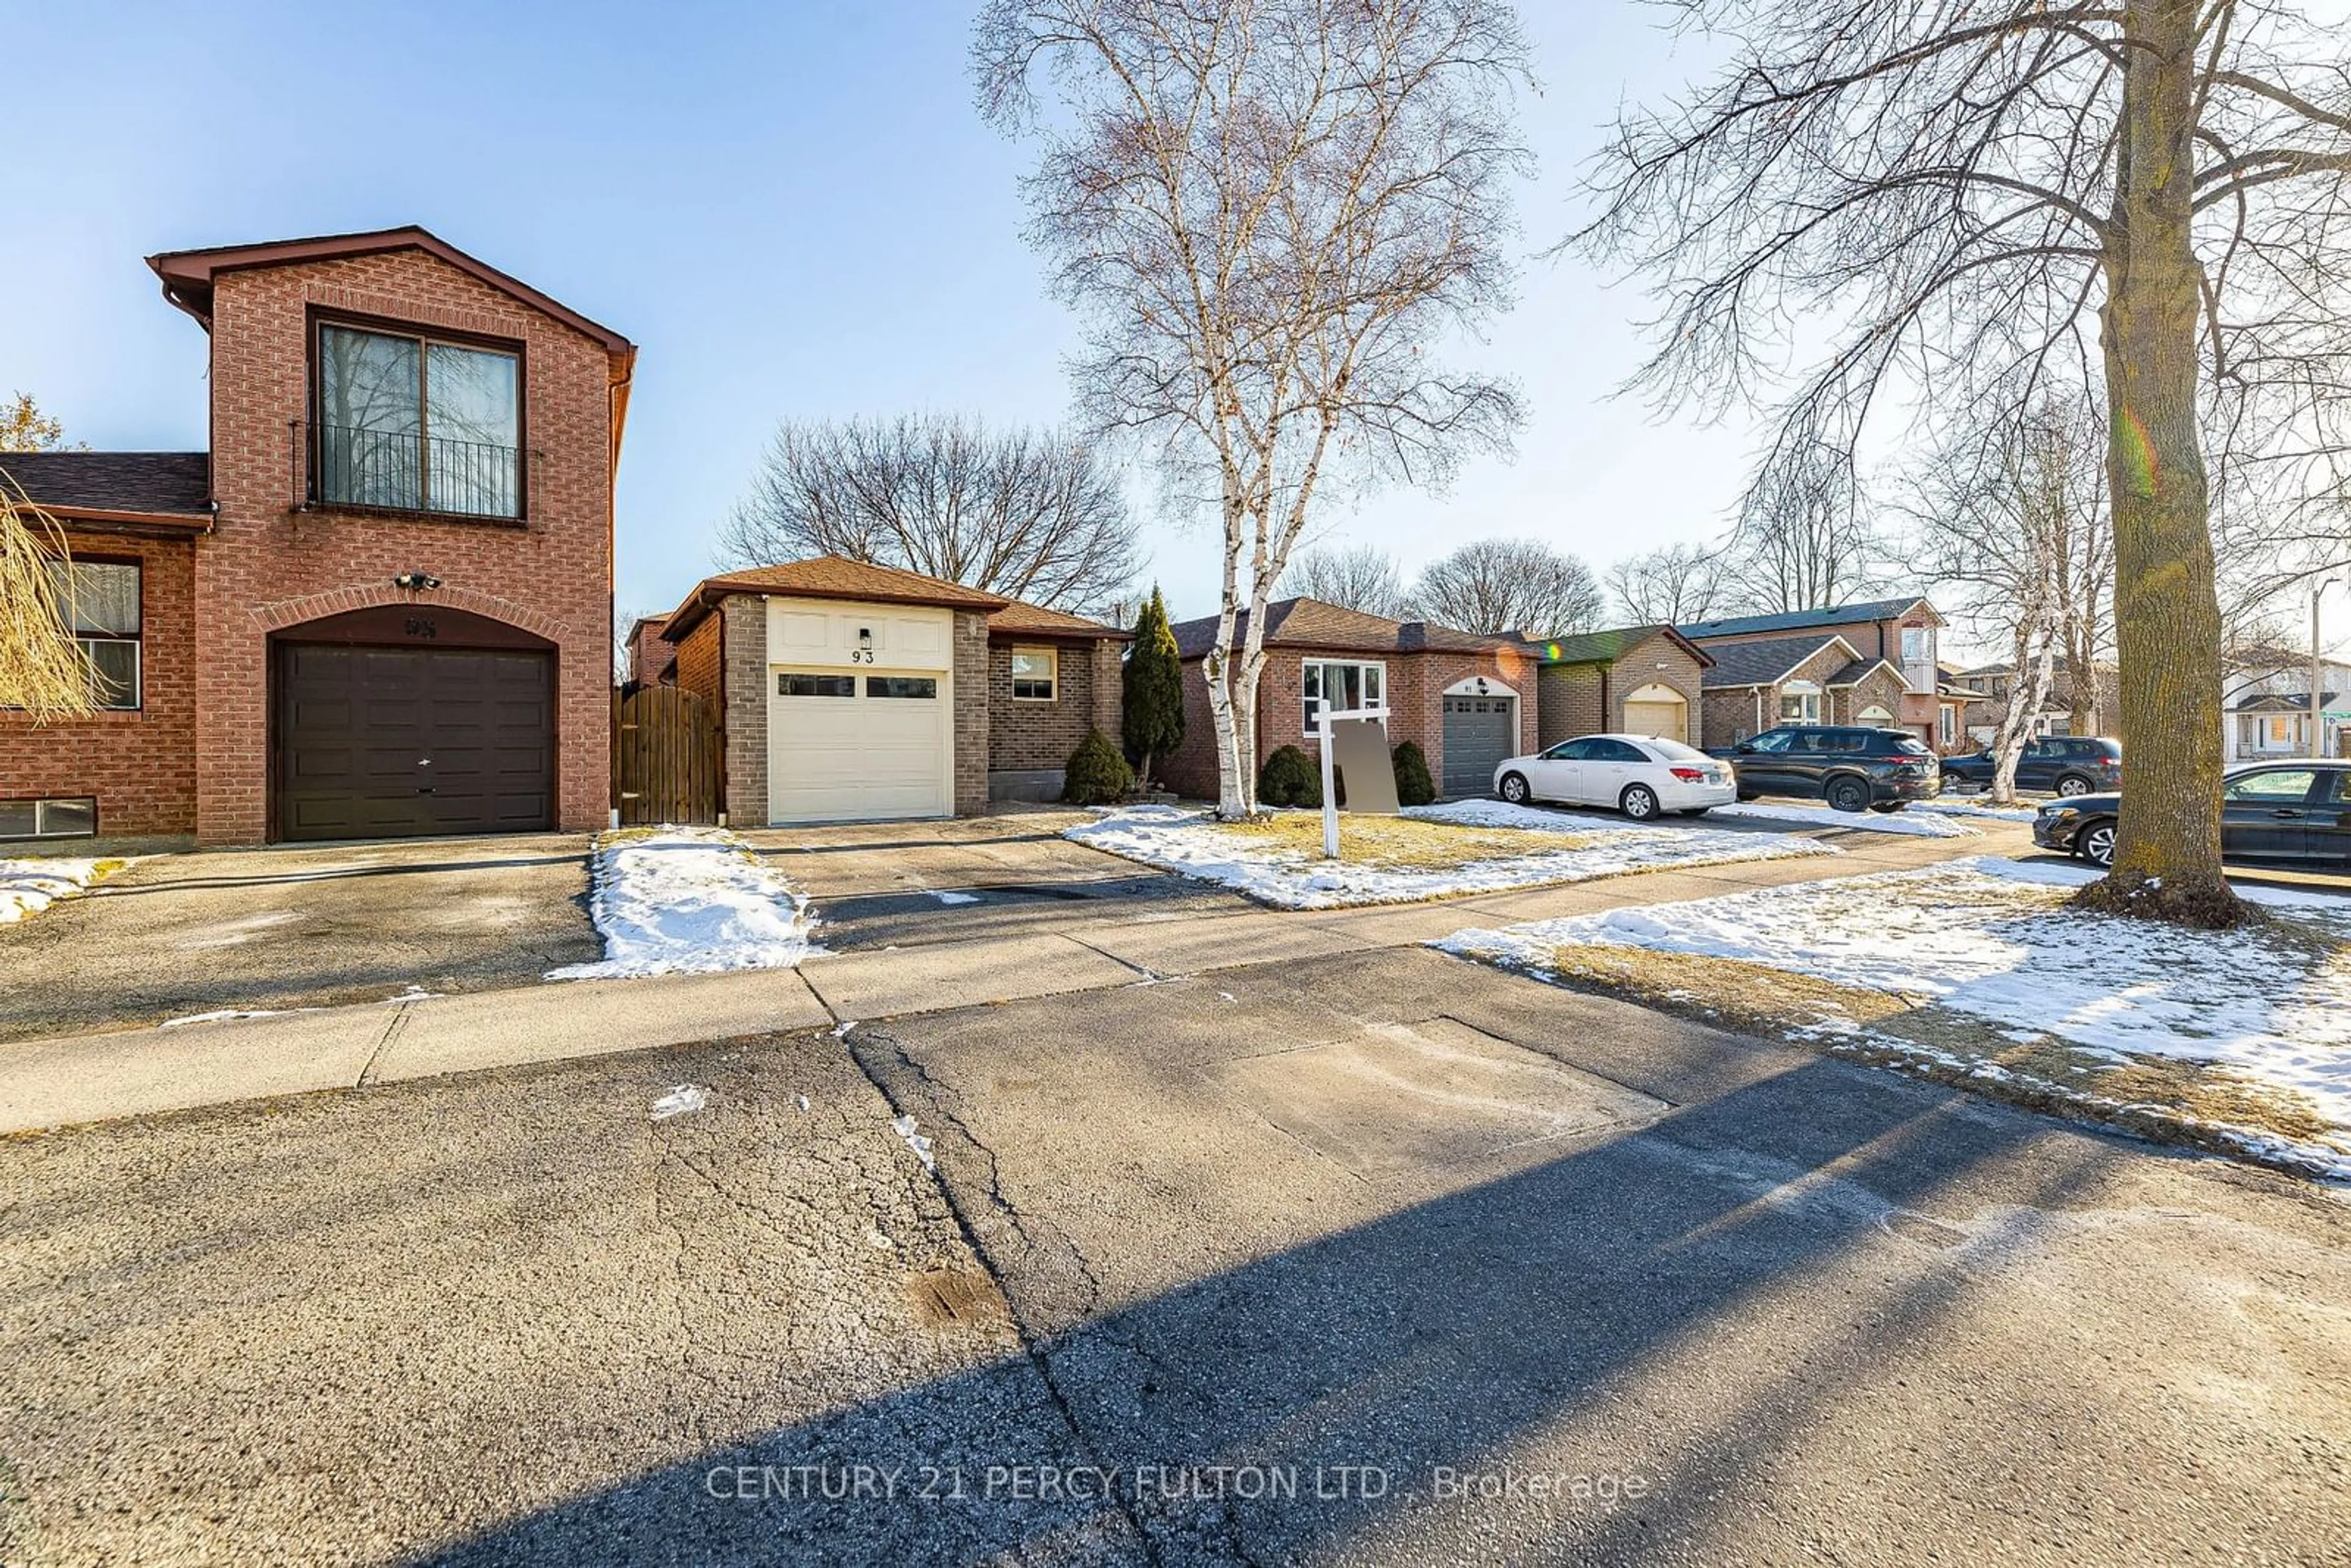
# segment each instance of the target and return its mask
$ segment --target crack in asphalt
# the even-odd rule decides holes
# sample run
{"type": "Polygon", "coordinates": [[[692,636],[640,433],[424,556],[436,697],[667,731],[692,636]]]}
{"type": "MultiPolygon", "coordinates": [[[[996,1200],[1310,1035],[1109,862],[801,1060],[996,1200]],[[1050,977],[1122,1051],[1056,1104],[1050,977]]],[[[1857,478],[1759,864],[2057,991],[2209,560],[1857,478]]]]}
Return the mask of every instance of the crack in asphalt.
{"type": "MultiPolygon", "coordinates": [[[[896,1115],[933,1114],[933,1126],[952,1133],[956,1147],[984,1158],[987,1174],[987,1199],[1030,1251],[1040,1250],[1019,1209],[1002,1190],[998,1159],[946,1103],[948,1090],[893,1037],[878,1029],[853,1025],[841,1037],[851,1060],[896,1115]],[[922,1103],[915,1105],[903,1090],[909,1073],[921,1092],[922,1103]],[[875,1050],[886,1044],[890,1061],[876,1061],[875,1050]]],[[[990,1248],[945,1168],[929,1173],[965,1242],[1003,1299],[1017,1337],[1074,1447],[1086,1464],[1106,1474],[1109,1469],[1081,1420],[1052,1364],[1051,1351],[1057,1336],[1036,1330],[1020,1309],[990,1248]]],[[[1155,1532],[1148,1529],[1134,1500],[1122,1492],[1114,1504],[1132,1532],[1144,1561],[1155,1566],[1164,1562],[1155,1532]]],[[[1089,1293],[1084,1317],[1091,1317],[1102,1300],[1102,1287],[1090,1261],[1062,1235],[1060,1248],[1074,1260],[1089,1293]]]]}

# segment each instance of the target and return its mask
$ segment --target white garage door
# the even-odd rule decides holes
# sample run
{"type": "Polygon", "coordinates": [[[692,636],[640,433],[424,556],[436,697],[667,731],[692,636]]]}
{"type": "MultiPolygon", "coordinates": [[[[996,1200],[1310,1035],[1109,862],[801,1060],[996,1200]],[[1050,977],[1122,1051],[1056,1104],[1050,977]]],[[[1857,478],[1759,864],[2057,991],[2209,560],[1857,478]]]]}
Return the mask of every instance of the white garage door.
{"type": "Polygon", "coordinates": [[[1652,685],[1628,695],[1625,707],[1625,726],[1628,733],[1687,742],[1686,721],[1687,704],[1683,698],[1670,688],[1652,685]]]}
{"type": "Polygon", "coordinates": [[[771,669],[768,801],[771,823],[952,815],[952,683],[944,672],[771,669]]]}

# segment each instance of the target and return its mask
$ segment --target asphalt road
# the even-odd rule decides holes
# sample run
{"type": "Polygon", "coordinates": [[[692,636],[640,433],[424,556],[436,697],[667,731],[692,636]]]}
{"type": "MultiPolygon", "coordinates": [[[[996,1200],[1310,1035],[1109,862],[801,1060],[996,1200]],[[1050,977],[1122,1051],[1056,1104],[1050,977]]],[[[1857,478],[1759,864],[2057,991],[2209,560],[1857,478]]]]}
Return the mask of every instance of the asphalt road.
{"type": "Polygon", "coordinates": [[[1409,949],[1253,967],[794,1037],[775,1037],[95,1126],[0,1144],[2,1560],[11,1563],[329,1562],[540,1564],[1010,1562],[2338,1562],[2351,1529],[2351,1218],[2338,1196],[2089,1134],[1923,1085],[1409,949]],[[656,1100],[684,1082],[707,1104],[656,1123],[656,1100]],[[935,1141],[935,1182],[891,1119],[935,1141]]]}

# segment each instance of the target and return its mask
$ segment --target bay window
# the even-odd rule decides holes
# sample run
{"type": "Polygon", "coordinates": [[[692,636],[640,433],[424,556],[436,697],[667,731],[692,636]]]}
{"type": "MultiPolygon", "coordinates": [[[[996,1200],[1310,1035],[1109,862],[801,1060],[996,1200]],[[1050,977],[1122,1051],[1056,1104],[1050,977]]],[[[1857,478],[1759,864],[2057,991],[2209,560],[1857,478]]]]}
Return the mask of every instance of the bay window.
{"type": "Polygon", "coordinates": [[[516,353],[402,333],[322,323],[317,344],[317,498],[320,503],[499,518],[521,517],[519,357],[516,353]]]}

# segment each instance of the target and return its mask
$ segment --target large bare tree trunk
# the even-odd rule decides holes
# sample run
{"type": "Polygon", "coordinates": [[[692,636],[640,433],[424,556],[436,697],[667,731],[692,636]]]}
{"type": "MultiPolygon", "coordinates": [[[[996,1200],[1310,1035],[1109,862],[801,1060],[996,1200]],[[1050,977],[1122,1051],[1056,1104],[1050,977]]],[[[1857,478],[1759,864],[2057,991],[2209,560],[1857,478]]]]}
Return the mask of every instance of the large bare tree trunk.
{"type": "Polygon", "coordinates": [[[2227,925],[2243,915],[2221,875],[2220,837],[2220,630],[2198,413],[2199,294],[2191,239],[2197,6],[2193,0],[2126,0],[2125,30],[2130,47],[2124,93],[2114,223],[2104,262],[2107,290],[2101,337],[2112,422],[2108,457],[2116,549],[2116,610],[2122,735],[2130,766],[2112,876],[2087,893],[2099,906],[2227,925]]]}

